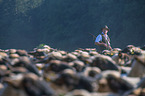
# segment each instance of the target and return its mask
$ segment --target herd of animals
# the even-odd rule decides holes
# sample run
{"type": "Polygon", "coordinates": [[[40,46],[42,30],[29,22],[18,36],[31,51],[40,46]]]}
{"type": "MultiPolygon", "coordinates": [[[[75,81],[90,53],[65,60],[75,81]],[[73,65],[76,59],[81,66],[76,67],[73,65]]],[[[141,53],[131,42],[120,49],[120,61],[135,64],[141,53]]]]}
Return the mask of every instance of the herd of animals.
{"type": "Polygon", "coordinates": [[[122,49],[118,48],[114,48],[112,51],[106,50],[99,54],[95,48],[90,48],[82,49],[80,48],[72,52],[68,52],[60,50],[54,49],[47,45],[42,46],[44,47],[38,48],[34,48],[33,51],[29,51],[17,49],[0,50],[0,96],[145,96],[145,47],[142,48],[131,45],[126,46],[126,48],[122,49]]]}

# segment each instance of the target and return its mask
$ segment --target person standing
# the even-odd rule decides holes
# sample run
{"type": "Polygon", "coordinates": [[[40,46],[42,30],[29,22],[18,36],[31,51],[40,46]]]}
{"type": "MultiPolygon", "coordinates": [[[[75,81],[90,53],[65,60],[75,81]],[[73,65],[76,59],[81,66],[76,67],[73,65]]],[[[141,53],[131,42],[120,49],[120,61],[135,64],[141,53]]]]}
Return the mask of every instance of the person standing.
{"type": "Polygon", "coordinates": [[[99,53],[100,51],[100,53],[104,50],[112,50],[110,43],[110,39],[108,35],[106,34],[111,30],[107,27],[109,26],[106,26],[100,30],[103,32],[97,36],[95,41],[95,45],[97,45],[97,49],[99,53]]]}

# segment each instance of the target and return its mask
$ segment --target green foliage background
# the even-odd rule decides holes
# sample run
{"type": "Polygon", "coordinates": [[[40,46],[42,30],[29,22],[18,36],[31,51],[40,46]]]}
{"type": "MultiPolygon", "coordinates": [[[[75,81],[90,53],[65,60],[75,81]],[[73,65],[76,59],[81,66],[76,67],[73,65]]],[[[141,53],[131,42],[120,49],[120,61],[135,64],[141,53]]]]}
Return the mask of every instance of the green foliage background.
{"type": "Polygon", "coordinates": [[[145,45],[145,40],[144,36],[145,34],[144,30],[145,26],[145,0],[0,0],[0,48],[4,49],[13,48],[31,50],[40,44],[47,44],[55,48],[71,51],[77,48],[94,47],[94,42],[93,37],[88,33],[91,33],[97,36],[101,32],[101,28],[105,25],[108,25],[110,29],[109,35],[111,39],[112,47],[117,47],[124,48],[127,44],[132,44],[136,46],[141,46],[145,45]]]}

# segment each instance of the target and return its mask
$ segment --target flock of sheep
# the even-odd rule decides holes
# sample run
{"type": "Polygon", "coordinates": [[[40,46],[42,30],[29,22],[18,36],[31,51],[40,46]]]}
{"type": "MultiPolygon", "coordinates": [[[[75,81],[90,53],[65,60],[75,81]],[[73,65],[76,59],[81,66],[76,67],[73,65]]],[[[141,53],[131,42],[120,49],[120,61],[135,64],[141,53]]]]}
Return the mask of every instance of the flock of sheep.
{"type": "Polygon", "coordinates": [[[11,49],[5,50],[0,50],[0,96],[145,96],[145,47],[140,48],[132,45],[128,45],[123,49],[115,48],[111,51],[105,49],[102,53],[98,53],[95,48],[90,48],[82,49],[80,48],[72,52],[68,52],[51,48],[47,45],[45,45],[40,48],[36,48],[32,51],[27,52],[26,50],[11,49]]]}

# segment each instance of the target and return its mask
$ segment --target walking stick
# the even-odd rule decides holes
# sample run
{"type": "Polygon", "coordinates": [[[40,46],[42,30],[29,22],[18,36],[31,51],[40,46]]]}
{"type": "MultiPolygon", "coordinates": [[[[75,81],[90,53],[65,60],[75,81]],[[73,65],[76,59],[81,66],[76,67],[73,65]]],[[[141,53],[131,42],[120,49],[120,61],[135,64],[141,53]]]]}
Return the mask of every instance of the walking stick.
{"type": "Polygon", "coordinates": [[[93,41],[95,37],[96,39],[96,36],[91,33],[89,33],[92,37],[93,35],[93,41]]]}

